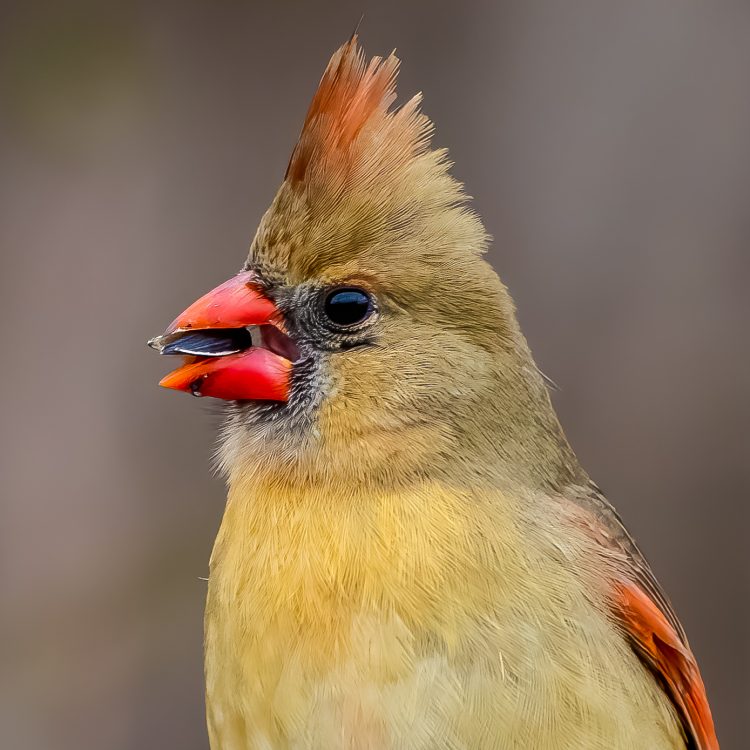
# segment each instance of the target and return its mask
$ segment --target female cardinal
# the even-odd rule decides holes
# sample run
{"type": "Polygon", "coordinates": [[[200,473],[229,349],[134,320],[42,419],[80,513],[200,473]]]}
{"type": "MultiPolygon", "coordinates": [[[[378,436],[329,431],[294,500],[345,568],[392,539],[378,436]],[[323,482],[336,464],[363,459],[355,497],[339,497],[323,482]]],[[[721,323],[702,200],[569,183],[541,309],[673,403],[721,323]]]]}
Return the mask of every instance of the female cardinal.
{"type": "Polygon", "coordinates": [[[226,510],[211,558],[205,625],[205,659],[208,726],[212,750],[311,749],[599,750],[718,749],[702,678],[681,626],[647,563],[612,508],[582,469],[562,433],[544,383],[518,326],[508,292],[482,256],[489,240],[441,150],[430,150],[431,125],[416,97],[394,111],[397,58],[365,60],[355,36],[334,54],[315,93],[280,189],[261,222],[242,272],[195,302],[152,344],[164,354],[187,354],[187,362],[162,380],[162,386],[228,401],[219,457],[230,486],[226,510]]]}

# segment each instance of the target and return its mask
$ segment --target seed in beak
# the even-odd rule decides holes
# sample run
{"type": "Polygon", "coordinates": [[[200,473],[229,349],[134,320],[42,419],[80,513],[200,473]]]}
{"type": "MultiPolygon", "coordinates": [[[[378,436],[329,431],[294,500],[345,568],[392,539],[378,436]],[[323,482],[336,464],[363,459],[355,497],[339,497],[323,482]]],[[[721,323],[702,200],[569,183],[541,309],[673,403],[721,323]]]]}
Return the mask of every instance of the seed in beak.
{"type": "Polygon", "coordinates": [[[182,355],[206,357],[221,357],[240,352],[251,347],[253,343],[251,333],[245,328],[232,328],[228,329],[209,329],[177,332],[153,339],[148,344],[164,355],[182,355]]]}

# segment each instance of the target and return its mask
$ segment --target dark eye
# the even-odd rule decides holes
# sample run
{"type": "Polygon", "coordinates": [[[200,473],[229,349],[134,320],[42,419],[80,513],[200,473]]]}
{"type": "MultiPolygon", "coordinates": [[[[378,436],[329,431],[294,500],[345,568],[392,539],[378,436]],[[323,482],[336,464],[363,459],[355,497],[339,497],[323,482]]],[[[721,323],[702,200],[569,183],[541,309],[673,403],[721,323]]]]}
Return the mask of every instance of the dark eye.
{"type": "Polygon", "coordinates": [[[360,323],[370,316],[374,309],[373,301],[368,293],[358,288],[339,288],[332,291],[327,295],[324,304],[324,310],[326,315],[331,322],[340,327],[348,327],[360,323]]]}

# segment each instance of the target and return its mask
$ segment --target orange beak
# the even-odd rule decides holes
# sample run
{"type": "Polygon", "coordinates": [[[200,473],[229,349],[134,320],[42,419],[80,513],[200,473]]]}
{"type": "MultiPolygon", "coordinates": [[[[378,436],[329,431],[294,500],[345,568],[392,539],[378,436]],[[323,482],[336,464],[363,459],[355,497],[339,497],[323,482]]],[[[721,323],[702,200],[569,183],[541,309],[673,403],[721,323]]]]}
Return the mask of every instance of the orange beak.
{"type": "Polygon", "coordinates": [[[168,328],[163,335],[151,340],[148,344],[163,354],[181,354],[186,356],[185,364],[167,375],[160,382],[161,386],[190,393],[197,396],[209,396],[229,400],[261,400],[288,401],[292,364],[296,349],[284,332],[282,317],[274,302],[265,295],[253,272],[240,273],[203,296],[184,311],[168,328]],[[255,342],[247,327],[255,328],[255,342]]]}

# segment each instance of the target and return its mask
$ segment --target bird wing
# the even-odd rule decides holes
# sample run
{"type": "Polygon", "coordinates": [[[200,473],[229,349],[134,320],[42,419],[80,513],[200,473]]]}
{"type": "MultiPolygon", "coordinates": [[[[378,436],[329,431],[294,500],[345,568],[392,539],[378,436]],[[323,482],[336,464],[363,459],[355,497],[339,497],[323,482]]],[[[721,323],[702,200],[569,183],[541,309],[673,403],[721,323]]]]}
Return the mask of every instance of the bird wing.
{"type": "Polygon", "coordinates": [[[657,581],[647,562],[614,509],[593,484],[592,491],[575,502],[585,511],[589,521],[587,525],[593,536],[606,548],[609,559],[613,560],[616,573],[611,599],[612,612],[636,653],[652,672],[669,697],[676,709],[684,729],[690,750],[720,750],[705,689],[696,660],[689,646],[683,629],[669,601],[657,581]]]}

